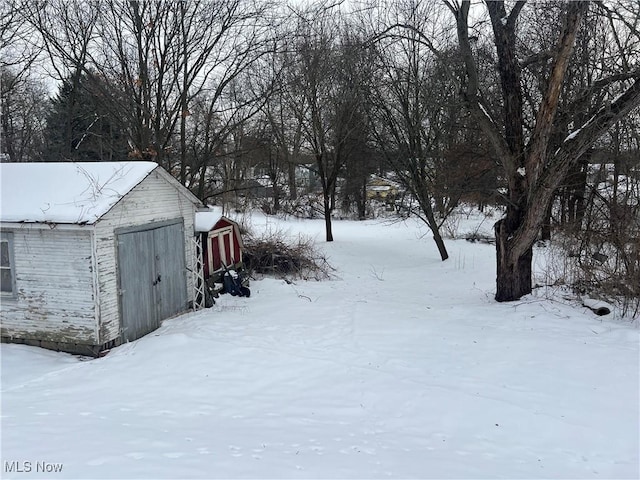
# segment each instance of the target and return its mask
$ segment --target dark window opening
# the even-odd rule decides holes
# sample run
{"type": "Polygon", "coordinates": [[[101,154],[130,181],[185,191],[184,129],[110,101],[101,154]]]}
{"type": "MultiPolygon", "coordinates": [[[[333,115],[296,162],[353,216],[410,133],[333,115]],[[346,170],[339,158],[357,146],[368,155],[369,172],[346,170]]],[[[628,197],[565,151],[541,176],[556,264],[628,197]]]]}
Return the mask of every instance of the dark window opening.
{"type": "Polygon", "coordinates": [[[0,292],[3,294],[13,295],[15,290],[13,256],[13,249],[12,238],[10,234],[3,234],[0,240],[0,292]]]}

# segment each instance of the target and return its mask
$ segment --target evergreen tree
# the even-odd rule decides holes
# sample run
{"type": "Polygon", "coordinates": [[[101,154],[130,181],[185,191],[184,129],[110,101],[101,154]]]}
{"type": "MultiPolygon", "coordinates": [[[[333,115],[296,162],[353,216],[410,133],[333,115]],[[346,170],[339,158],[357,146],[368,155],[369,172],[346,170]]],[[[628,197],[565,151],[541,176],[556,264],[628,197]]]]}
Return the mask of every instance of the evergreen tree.
{"type": "Polygon", "coordinates": [[[112,113],[100,92],[107,91],[99,80],[83,75],[73,78],[66,79],[62,84],[56,97],[52,99],[50,112],[47,117],[47,127],[45,133],[46,144],[45,159],[49,161],[119,161],[127,159],[128,146],[125,131],[112,113]]]}

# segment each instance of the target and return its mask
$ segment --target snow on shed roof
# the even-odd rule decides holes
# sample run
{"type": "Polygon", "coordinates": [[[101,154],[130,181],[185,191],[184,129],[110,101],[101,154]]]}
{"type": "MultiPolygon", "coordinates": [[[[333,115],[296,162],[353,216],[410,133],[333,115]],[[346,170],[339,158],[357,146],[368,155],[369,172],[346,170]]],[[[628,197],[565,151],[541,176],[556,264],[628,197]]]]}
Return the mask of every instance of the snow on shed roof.
{"type": "Polygon", "coordinates": [[[32,222],[71,223],[76,224],[93,223],[111,209],[115,204],[153,171],[158,165],[152,162],[52,162],[48,163],[0,163],[0,222],[32,222]]]}
{"type": "Polygon", "coordinates": [[[222,212],[222,208],[218,207],[208,207],[208,209],[206,210],[197,211],[195,215],[195,231],[200,233],[204,232],[208,232],[212,230],[215,224],[223,217],[222,212]]]}

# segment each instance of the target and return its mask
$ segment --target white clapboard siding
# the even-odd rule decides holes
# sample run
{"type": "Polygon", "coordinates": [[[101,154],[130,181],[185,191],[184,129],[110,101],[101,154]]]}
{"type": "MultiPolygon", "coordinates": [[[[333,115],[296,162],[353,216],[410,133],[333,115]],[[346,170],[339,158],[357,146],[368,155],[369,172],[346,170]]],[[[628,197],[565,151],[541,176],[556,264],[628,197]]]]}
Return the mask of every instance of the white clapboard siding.
{"type": "Polygon", "coordinates": [[[30,338],[55,342],[94,345],[98,343],[98,335],[93,277],[92,241],[92,227],[70,229],[32,228],[26,227],[6,228],[4,231],[13,233],[14,263],[16,298],[2,298],[2,337],[30,338]]]}
{"type": "MultiPolygon", "coordinates": [[[[101,324],[100,329],[100,339],[103,344],[120,337],[120,326],[117,287],[117,254],[115,242],[115,229],[137,226],[180,218],[184,219],[186,266],[190,271],[193,267],[194,257],[192,240],[194,229],[195,204],[167,178],[168,175],[156,169],[123,198],[95,224],[97,270],[98,270],[101,324]]],[[[193,302],[194,292],[192,275],[186,274],[188,300],[193,302]]]]}

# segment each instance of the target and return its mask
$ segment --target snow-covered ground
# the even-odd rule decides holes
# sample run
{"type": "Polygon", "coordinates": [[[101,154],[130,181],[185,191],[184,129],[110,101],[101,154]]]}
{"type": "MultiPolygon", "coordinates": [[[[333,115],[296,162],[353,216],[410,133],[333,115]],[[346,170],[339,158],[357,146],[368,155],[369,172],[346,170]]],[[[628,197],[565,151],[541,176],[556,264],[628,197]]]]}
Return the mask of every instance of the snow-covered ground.
{"type": "Polygon", "coordinates": [[[323,221],[281,221],[255,216],[254,227],[313,235],[336,269],[334,280],[289,283],[271,278],[253,282],[251,299],[223,296],[214,308],[165,321],[159,330],[138,341],[114,349],[104,358],[90,360],[20,345],[2,345],[2,478],[492,478],[639,478],[639,330],[630,320],[597,316],[577,304],[535,296],[502,305],[493,301],[495,247],[461,240],[446,242],[452,259],[441,263],[431,237],[417,223],[334,222],[335,243],[322,243],[323,221]]]}

